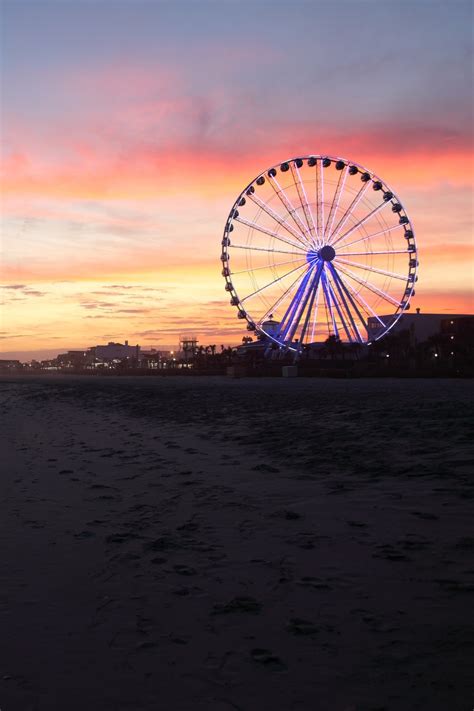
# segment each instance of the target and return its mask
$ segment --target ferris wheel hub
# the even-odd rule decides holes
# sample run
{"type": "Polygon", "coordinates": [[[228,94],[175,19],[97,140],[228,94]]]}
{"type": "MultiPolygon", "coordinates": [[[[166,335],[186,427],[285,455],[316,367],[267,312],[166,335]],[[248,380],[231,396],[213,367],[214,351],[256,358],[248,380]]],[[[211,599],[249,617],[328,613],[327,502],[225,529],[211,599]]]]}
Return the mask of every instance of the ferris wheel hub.
{"type": "Polygon", "coordinates": [[[331,261],[335,258],[336,253],[333,247],[329,245],[325,245],[320,249],[318,253],[318,257],[324,261],[330,262],[331,261]]]}

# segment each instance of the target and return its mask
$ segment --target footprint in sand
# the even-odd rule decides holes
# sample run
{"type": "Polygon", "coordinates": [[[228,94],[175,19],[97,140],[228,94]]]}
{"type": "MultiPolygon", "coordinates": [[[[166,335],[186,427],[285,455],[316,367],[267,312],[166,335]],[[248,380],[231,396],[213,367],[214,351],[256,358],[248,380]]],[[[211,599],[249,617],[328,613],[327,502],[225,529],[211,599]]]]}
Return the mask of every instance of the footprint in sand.
{"type": "Polygon", "coordinates": [[[313,635],[319,631],[317,627],[310,621],[299,618],[293,618],[289,620],[287,626],[287,630],[291,633],[298,636],[300,635],[302,636],[313,635]]]}
{"type": "Polygon", "coordinates": [[[282,661],[279,657],[274,654],[269,650],[262,648],[256,648],[251,651],[251,656],[254,661],[269,669],[273,671],[282,671],[287,669],[286,665],[282,661]]]}
{"type": "Polygon", "coordinates": [[[173,566],[174,571],[178,574],[180,575],[187,576],[191,576],[196,575],[196,570],[190,566],[185,565],[181,564],[178,564],[173,566]]]}
{"type": "Polygon", "coordinates": [[[252,597],[238,596],[223,604],[217,604],[213,606],[212,614],[214,615],[218,614],[239,613],[248,613],[257,614],[261,612],[262,604],[252,597]]]}

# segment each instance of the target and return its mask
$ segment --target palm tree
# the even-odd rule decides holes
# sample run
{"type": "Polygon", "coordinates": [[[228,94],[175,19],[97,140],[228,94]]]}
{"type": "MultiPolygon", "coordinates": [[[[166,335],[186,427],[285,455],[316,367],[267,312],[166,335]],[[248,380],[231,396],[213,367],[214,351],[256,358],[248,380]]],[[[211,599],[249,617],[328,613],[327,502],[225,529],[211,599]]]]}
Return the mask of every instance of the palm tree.
{"type": "Polygon", "coordinates": [[[341,342],[339,338],[334,335],[330,335],[326,340],[322,349],[324,354],[329,354],[331,360],[335,360],[338,355],[343,354],[344,357],[344,347],[341,342]]]}

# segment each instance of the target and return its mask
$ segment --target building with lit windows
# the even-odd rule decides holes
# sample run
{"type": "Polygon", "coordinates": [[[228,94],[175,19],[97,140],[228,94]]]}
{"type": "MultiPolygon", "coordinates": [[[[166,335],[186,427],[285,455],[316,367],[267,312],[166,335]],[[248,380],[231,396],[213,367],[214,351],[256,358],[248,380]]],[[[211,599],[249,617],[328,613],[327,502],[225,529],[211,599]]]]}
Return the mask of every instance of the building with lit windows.
{"type": "MultiPolygon", "coordinates": [[[[432,336],[443,333],[455,335],[456,329],[463,329],[470,328],[472,332],[474,321],[474,316],[470,315],[456,314],[451,315],[441,314],[422,314],[418,309],[416,313],[403,313],[388,333],[394,335],[406,330],[410,331],[411,341],[414,344],[425,342],[432,336]]],[[[376,317],[369,317],[368,322],[368,331],[370,339],[375,339],[383,327],[376,317]]],[[[380,317],[384,324],[388,325],[394,317],[392,315],[380,317]]]]}

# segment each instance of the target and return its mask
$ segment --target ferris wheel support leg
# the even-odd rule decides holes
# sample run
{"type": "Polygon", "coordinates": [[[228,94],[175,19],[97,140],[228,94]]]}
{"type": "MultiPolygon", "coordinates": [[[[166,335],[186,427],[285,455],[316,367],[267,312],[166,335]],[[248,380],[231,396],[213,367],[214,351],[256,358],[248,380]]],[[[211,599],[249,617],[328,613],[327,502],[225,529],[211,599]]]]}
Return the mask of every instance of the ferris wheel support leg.
{"type": "MultiPolygon", "coordinates": [[[[342,303],[350,322],[350,323],[357,342],[363,342],[358,328],[356,324],[346,298],[344,286],[332,264],[329,264],[329,269],[333,277],[334,282],[341,298],[342,303]]],[[[361,320],[361,316],[360,313],[347,292],[346,293],[361,320]]],[[[363,319],[361,323],[364,323],[363,319]]]]}
{"type": "MultiPolygon", "coordinates": [[[[334,266],[331,263],[330,268],[337,285],[339,289],[343,288],[342,289],[345,293],[349,302],[350,302],[360,321],[368,333],[368,325],[361,313],[360,309],[347,288],[345,283],[341,278],[334,266]]],[[[346,307],[348,311],[354,329],[358,336],[360,344],[363,340],[357,327],[354,321],[350,310],[346,307]]]]}
{"type": "MultiPolygon", "coordinates": [[[[323,262],[320,262],[316,268],[316,270],[312,269],[313,278],[312,278],[309,286],[302,298],[302,305],[298,304],[297,316],[294,320],[288,333],[288,341],[291,343],[296,334],[299,324],[307,306],[309,298],[315,293],[315,289],[319,280],[321,273],[323,262]]],[[[298,344],[297,351],[301,348],[303,344],[304,332],[302,331],[300,335],[298,344]]]]}
{"type": "Polygon", "coordinates": [[[336,310],[343,328],[350,343],[354,342],[351,334],[348,326],[344,318],[340,303],[336,296],[336,294],[328,277],[327,279],[328,289],[334,306],[336,310]]]}
{"type": "Polygon", "coordinates": [[[322,271],[324,266],[324,262],[320,261],[317,267],[315,276],[311,284],[310,289],[311,294],[303,327],[301,331],[297,353],[296,352],[295,361],[301,357],[301,353],[304,347],[304,340],[313,308],[315,299],[319,286],[322,271]]]}
{"type": "Polygon", "coordinates": [[[310,268],[304,277],[295,294],[292,299],[282,320],[280,326],[278,333],[278,340],[283,340],[285,343],[288,332],[291,328],[299,306],[306,290],[307,285],[312,273],[312,269],[310,268]],[[287,324],[285,322],[288,316],[287,324]]]}
{"type": "Polygon", "coordinates": [[[339,340],[339,334],[336,323],[334,315],[332,308],[332,305],[328,287],[327,277],[324,271],[321,279],[323,287],[323,291],[326,303],[329,313],[333,327],[334,335],[339,340]]]}

